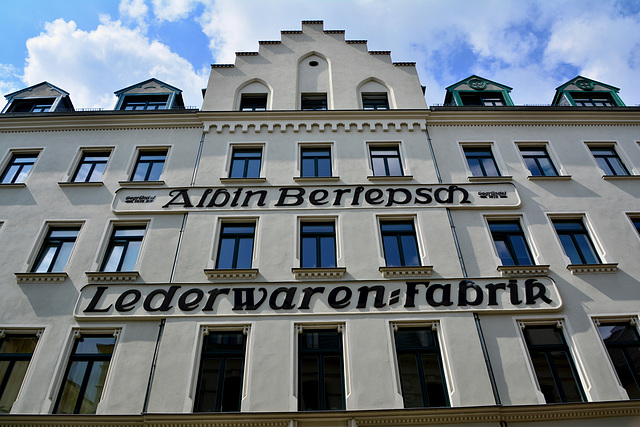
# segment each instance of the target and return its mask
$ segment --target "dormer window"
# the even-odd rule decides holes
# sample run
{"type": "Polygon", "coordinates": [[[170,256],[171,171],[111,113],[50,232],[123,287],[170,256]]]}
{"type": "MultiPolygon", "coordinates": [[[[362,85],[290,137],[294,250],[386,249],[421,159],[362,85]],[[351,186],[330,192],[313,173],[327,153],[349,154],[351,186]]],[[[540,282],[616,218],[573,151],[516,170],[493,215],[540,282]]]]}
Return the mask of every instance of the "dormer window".
{"type": "Polygon", "coordinates": [[[616,106],[616,105],[612,98],[609,94],[593,94],[585,93],[569,92],[577,106],[602,107],[616,106]]]}
{"type": "Polygon", "coordinates": [[[362,104],[364,110],[389,110],[389,104],[388,100],[387,93],[362,93],[362,104]]]}
{"type": "Polygon", "coordinates": [[[114,110],[127,111],[149,111],[173,109],[185,109],[181,90],[156,79],[152,78],[115,92],[118,99],[114,110]]]}
{"type": "Polygon", "coordinates": [[[29,112],[33,113],[42,112],[49,112],[53,104],[54,99],[19,99],[14,101],[11,107],[8,112],[16,113],[21,112],[29,112]]]}
{"type": "Polygon", "coordinates": [[[167,109],[167,102],[169,95],[145,95],[137,96],[126,96],[123,102],[121,109],[130,111],[137,110],[162,110],[167,109]]]}
{"type": "Polygon", "coordinates": [[[504,96],[499,92],[488,92],[478,93],[475,92],[471,93],[459,93],[463,106],[505,106],[504,96]]]}
{"type": "Polygon", "coordinates": [[[619,89],[613,86],[580,76],[577,76],[557,88],[552,105],[557,106],[601,107],[613,107],[625,105],[618,95],[619,89]]]}
{"type": "Polygon", "coordinates": [[[327,110],[327,93],[311,93],[313,94],[306,93],[301,94],[301,110],[327,110]]]}
{"type": "Polygon", "coordinates": [[[52,112],[75,111],[69,96],[69,93],[45,81],[41,83],[20,90],[4,96],[8,101],[1,113],[35,113],[52,112]]]}
{"type": "Polygon", "coordinates": [[[512,88],[475,75],[473,75],[465,79],[446,88],[447,92],[444,104],[448,106],[478,107],[514,106],[509,93],[512,88]]]}
{"type": "Polygon", "coordinates": [[[267,93],[241,93],[240,111],[266,111],[267,105],[267,93]]]}

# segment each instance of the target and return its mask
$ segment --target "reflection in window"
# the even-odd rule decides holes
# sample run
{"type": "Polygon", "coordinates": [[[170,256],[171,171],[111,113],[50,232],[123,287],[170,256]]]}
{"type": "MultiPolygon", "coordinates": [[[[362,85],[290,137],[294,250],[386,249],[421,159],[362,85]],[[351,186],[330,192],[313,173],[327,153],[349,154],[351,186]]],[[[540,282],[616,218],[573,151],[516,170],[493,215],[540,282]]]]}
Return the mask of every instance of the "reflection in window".
{"type": "Polygon", "coordinates": [[[311,223],[303,222],[301,225],[301,268],[331,268],[336,266],[336,250],[335,227],[334,223],[311,223]]]}
{"type": "Polygon", "coordinates": [[[467,162],[473,177],[495,177],[500,176],[500,173],[490,147],[465,147],[464,151],[467,162]]]}
{"type": "Polygon", "coordinates": [[[88,335],[76,338],[70,358],[65,372],[63,384],[58,396],[53,412],[61,414],[95,414],[102,395],[102,393],[115,344],[115,337],[111,335],[88,335]]]}
{"type": "Polygon", "coordinates": [[[120,109],[132,111],[135,110],[163,110],[167,108],[167,102],[169,98],[169,95],[150,95],[132,96],[130,95],[125,97],[124,101],[120,109]]]}
{"type": "Polygon", "coordinates": [[[637,329],[628,322],[618,322],[616,323],[599,324],[598,330],[604,342],[620,382],[626,391],[630,399],[640,399],[640,341],[637,329]]]}
{"type": "Polygon", "coordinates": [[[387,267],[412,266],[419,266],[420,262],[417,241],[413,221],[385,221],[380,223],[381,232],[385,259],[387,267]]]}
{"type": "Polygon", "coordinates": [[[527,167],[531,173],[532,176],[557,176],[558,173],[545,147],[520,147],[521,153],[527,167]]]}
{"type": "Polygon", "coordinates": [[[9,413],[17,397],[28,367],[37,342],[37,337],[30,335],[6,335],[0,339],[0,413],[9,413]]]}
{"type": "Polygon", "coordinates": [[[331,151],[329,147],[321,147],[315,148],[307,147],[301,149],[301,177],[330,177],[332,173],[331,166],[331,151]]]}
{"type": "Polygon", "coordinates": [[[241,332],[215,332],[211,331],[204,338],[195,403],[194,412],[240,412],[246,341],[246,336],[241,332]]]}
{"type": "Polygon", "coordinates": [[[163,170],[167,152],[165,151],[140,151],[131,181],[159,181],[163,170]]]}
{"type": "Polygon", "coordinates": [[[62,272],[67,263],[79,232],[79,227],[61,227],[57,228],[51,228],[48,233],[36,260],[36,262],[32,271],[37,273],[58,272],[62,272]]]}
{"type": "Polygon", "coordinates": [[[13,155],[9,163],[6,167],[0,179],[0,183],[5,184],[24,183],[38,156],[38,153],[26,153],[24,154],[13,154],[13,155]]]}
{"type": "Polygon", "coordinates": [[[589,147],[599,167],[603,170],[605,175],[616,176],[625,176],[630,174],[613,147],[589,147]]]}
{"type": "Polygon", "coordinates": [[[569,220],[554,220],[552,221],[562,245],[566,255],[569,257],[572,264],[597,264],[601,262],[599,257],[587,232],[581,219],[571,219],[569,220]]]}
{"type": "Polygon", "coordinates": [[[74,182],[98,182],[103,174],[110,156],[110,152],[88,152],[84,153],[75,173],[72,180],[74,182]]]}
{"type": "Polygon", "coordinates": [[[384,147],[372,146],[370,148],[370,155],[372,164],[372,168],[374,176],[402,176],[403,172],[399,149],[397,146],[384,147]]]}
{"type": "Polygon", "coordinates": [[[235,224],[223,223],[221,228],[219,248],[217,257],[216,268],[221,269],[250,269],[252,265],[255,224],[251,223],[241,223],[235,224]]]}
{"type": "Polygon", "coordinates": [[[523,232],[517,219],[510,221],[490,221],[489,226],[496,249],[501,260],[503,266],[526,265],[534,265],[533,260],[523,232]]]}
{"type": "Polygon", "coordinates": [[[243,149],[235,148],[233,150],[231,163],[230,178],[259,178],[260,176],[261,167],[262,149],[258,148],[243,149]]]}
{"type": "Polygon", "coordinates": [[[116,226],[113,231],[101,270],[105,272],[133,271],[138,258],[146,228],[145,226],[116,226]]]}

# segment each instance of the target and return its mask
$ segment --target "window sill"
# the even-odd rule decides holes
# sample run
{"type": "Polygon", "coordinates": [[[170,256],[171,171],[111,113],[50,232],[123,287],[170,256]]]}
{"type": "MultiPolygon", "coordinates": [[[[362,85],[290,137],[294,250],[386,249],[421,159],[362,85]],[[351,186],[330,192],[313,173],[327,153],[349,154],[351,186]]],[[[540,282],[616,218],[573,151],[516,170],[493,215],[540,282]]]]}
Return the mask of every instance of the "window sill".
{"type": "Polygon", "coordinates": [[[433,266],[404,266],[400,267],[380,267],[379,270],[383,277],[387,278],[404,277],[415,277],[430,276],[433,270],[433,266]]]}
{"type": "Polygon", "coordinates": [[[0,183],[0,187],[7,188],[21,188],[26,187],[26,183],[2,183],[1,185],[0,183]]]}
{"type": "Polygon", "coordinates": [[[559,180],[563,181],[572,179],[571,175],[555,175],[553,176],[528,176],[527,179],[533,181],[552,181],[559,180]]]}
{"type": "Polygon", "coordinates": [[[603,273],[613,273],[617,271],[617,263],[606,263],[604,264],[571,264],[567,265],[567,269],[573,274],[603,273]]]}
{"type": "Polygon", "coordinates": [[[259,178],[220,178],[221,183],[226,184],[251,184],[262,183],[266,182],[266,178],[262,177],[257,177],[259,178]]]}
{"type": "Polygon", "coordinates": [[[604,180],[610,180],[614,181],[619,180],[636,180],[640,179],[640,175],[603,175],[602,178],[604,180]]]}
{"type": "Polygon", "coordinates": [[[37,273],[33,272],[31,273],[15,273],[16,278],[18,283],[61,283],[65,281],[68,277],[67,273],[63,272],[53,273],[37,273]]]}
{"type": "Polygon", "coordinates": [[[159,186],[163,186],[165,185],[165,181],[118,181],[119,185],[122,187],[128,187],[147,186],[152,187],[159,186]]]}
{"type": "Polygon", "coordinates": [[[497,269],[503,277],[506,276],[510,277],[519,276],[542,275],[547,275],[549,271],[549,265],[519,265],[517,266],[498,266],[497,269]]]}
{"type": "Polygon", "coordinates": [[[413,176],[411,175],[403,175],[399,176],[367,176],[367,180],[374,182],[378,182],[399,181],[409,181],[413,180],[413,176]]]}
{"type": "Polygon", "coordinates": [[[258,269],[204,269],[204,272],[209,280],[239,279],[255,279],[259,271],[258,269]]]}
{"type": "Polygon", "coordinates": [[[85,272],[89,283],[119,282],[132,282],[137,280],[140,275],[136,270],[131,272],[85,272]]]}
{"type": "Polygon", "coordinates": [[[329,177],[295,177],[293,178],[295,182],[304,182],[302,183],[311,182],[336,182],[340,180],[340,178],[336,176],[331,176],[329,177]]]}
{"type": "Polygon", "coordinates": [[[323,279],[342,278],[346,272],[346,268],[342,267],[343,268],[292,268],[295,279],[323,279]]]}
{"type": "Polygon", "coordinates": [[[102,186],[105,184],[101,181],[93,182],[72,182],[67,181],[63,182],[58,182],[59,187],[97,187],[102,186]]]}
{"type": "Polygon", "coordinates": [[[510,181],[514,178],[511,176],[481,176],[483,177],[477,176],[469,176],[467,181],[474,182],[479,182],[500,181],[510,181]]]}

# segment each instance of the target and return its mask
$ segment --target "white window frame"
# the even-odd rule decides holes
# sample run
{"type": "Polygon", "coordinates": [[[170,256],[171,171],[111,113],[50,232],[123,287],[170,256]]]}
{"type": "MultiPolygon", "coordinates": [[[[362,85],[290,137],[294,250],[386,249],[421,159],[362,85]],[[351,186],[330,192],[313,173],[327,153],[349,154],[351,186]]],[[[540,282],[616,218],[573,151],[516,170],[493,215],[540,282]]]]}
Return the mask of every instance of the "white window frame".
{"type": "Polygon", "coordinates": [[[295,176],[299,179],[308,180],[317,180],[319,181],[324,180],[337,179],[339,175],[338,174],[337,164],[335,152],[336,146],[335,141],[306,141],[304,142],[297,142],[297,151],[296,172],[295,176]],[[329,177],[302,177],[302,150],[308,148],[328,148],[330,152],[331,174],[329,177]]]}
{"type": "Polygon", "coordinates": [[[384,180],[412,179],[412,175],[408,163],[408,157],[405,150],[403,140],[368,140],[363,143],[365,143],[365,147],[367,163],[367,175],[369,179],[384,180]],[[402,168],[402,175],[396,176],[374,175],[371,153],[371,148],[377,148],[392,147],[397,148],[402,168]]]}
{"type": "Polygon", "coordinates": [[[466,141],[457,141],[458,150],[464,165],[468,180],[509,180],[513,177],[504,173],[508,170],[506,164],[499,151],[495,142],[490,140],[474,141],[464,140],[466,141]],[[488,148],[490,149],[493,158],[500,174],[499,176],[474,176],[469,166],[467,158],[464,151],[465,148],[488,148]]]}
{"type": "Polygon", "coordinates": [[[6,152],[0,164],[0,177],[3,176],[10,162],[14,155],[29,154],[35,154],[36,158],[33,165],[31,169],[25,178],[23,182],[18,183],[14,183],[0,184],[0,186],[25,186],[30,178],[34,169],[36,168],[41,158],[45,148],[41,147],[25,148],[19,147],[21,148],[9,148],[6,152]]]}
{"type": "Polygon", "coordinates": [[[262,180],[266,179],[267,146],[267,141],[257,141],[255,142],[230,142],[227,144],[225,168],[224,169],[224,176],[220,178],[223,181],[241,181],[262,180]],[[258,177],[244,178],[245,177],[237,178],[232,178],[230,177],[232,161],[233,161],[233,154],[235,149],[261,149],[261,159],[260,172],[258,177]]]}
{"type": "Polygon", "coordinates": [[[571,178],[564,166],[559,160],[559,156],[551,144],[547,141],[514,141],[514,144],[519,155],[522,166],[527,176],[536,179],[568,178],[571,178]],[[557,172],[557,176],[533,176],[527,166],[522,153],[521,148],[544,148],[557,172]]]}
{"type": "Polygon", "coordinates": [[[80,185],[99,185],[103,183],[103,180],[91,182],[78,182],[72,180],[77,170],[84,155],[89,153],[106,152],[110,153],[102,177],[104,177],[111,163],[116,147],[114,146],[83,146],[78,148],[77,152],[71,162],[65,178],[61,183],[80,185]]]}

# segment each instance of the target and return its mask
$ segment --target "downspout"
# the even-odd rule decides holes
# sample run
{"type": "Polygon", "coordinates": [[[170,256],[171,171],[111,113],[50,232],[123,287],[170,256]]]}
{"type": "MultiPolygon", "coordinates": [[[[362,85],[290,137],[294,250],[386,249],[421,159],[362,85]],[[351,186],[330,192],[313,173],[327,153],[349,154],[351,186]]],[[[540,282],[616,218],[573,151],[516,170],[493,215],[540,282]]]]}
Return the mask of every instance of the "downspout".
{"type": "MultiPolygon", "coordinates": [[[[502,405],[490,358],[481,325],[479,316],[477,312],[474,312],[473,314],[479,338],[492,389],[496,405],[500,406],[502,405]]],[[[446,210],[460,266],[464,278],[467,278],[468,276],[459,242],[450,209],[447,206],[446,210]]],[[[439,184],[442,184],[442,180],[433,147],[432,141],[429,134],[428,126],[425,126],[425,133],[435,170],[439,184]]],[[[500,423],[501,427],[506,427],[506,422],[502,421],[500,423]]]]}

